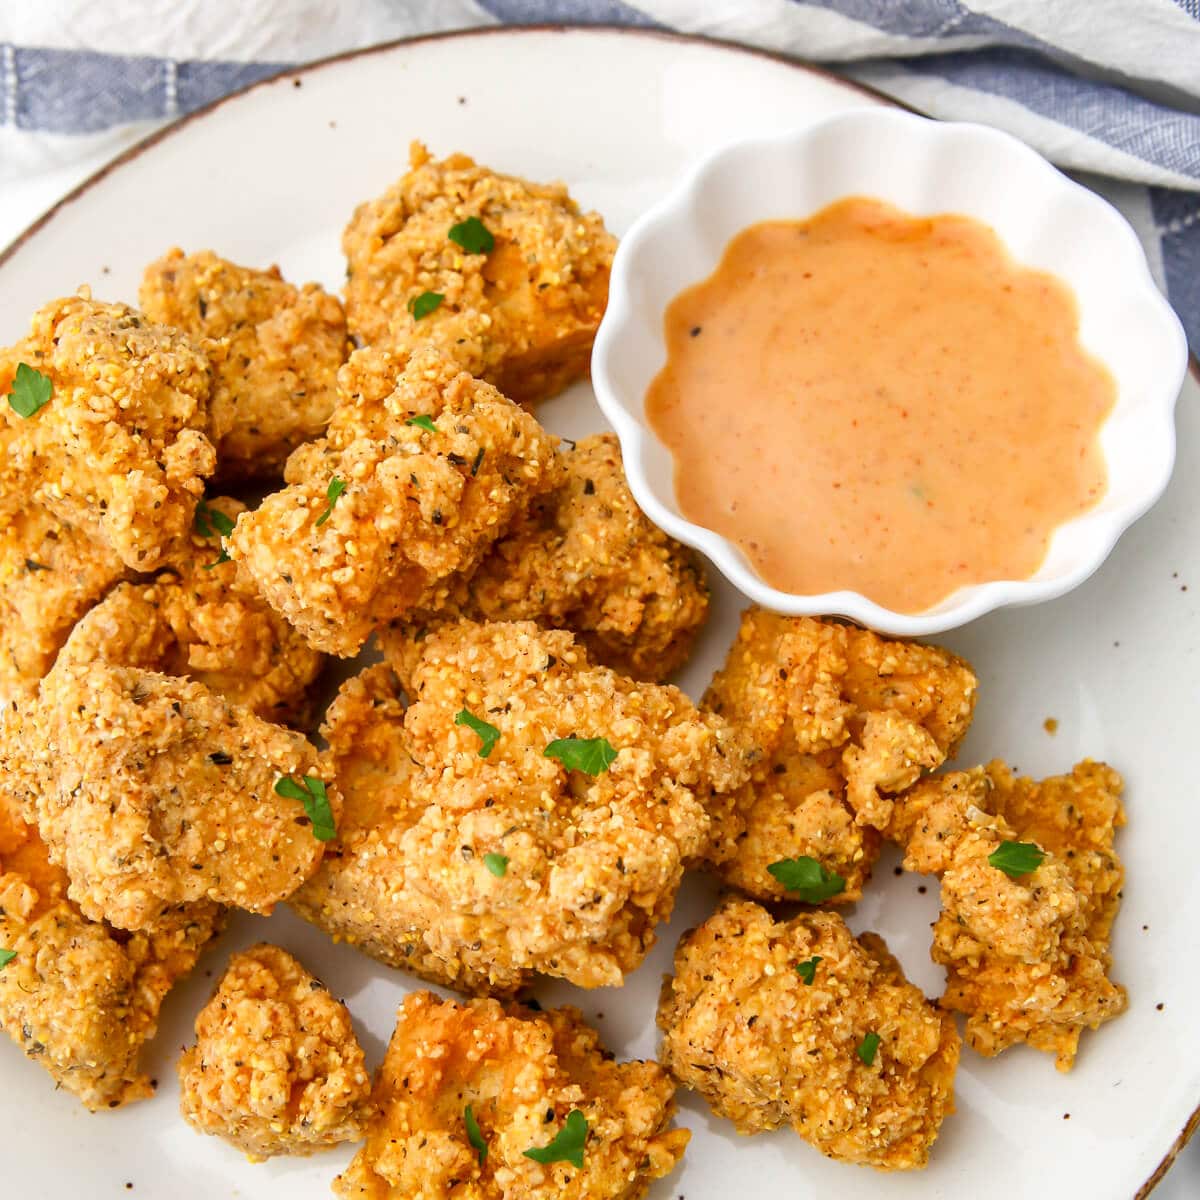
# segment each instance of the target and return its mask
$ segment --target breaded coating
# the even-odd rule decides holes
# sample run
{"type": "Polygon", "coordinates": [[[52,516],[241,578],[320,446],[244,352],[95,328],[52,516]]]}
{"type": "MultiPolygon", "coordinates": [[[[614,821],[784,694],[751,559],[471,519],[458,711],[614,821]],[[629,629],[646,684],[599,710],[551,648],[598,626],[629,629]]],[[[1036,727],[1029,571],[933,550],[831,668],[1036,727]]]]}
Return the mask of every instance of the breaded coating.
{"type": "Polygon", "coordinates": [[[656,1062],[615,1062],[577,1010],[570,1007],[539,1012],[490,1000],[444,1001],[425,991],[406,996],[373,1092],[379,1115],[369,1127],[366,1145],[332,1187],[343,1200],[631,1200],[643,1198],[650,1183],[672,1172],[690,1138],[687,1130],[669,1128],[675,1112],[674,1084],[656,1062]],[[566,1160],[543,1165],[524,1153],[547,1146],[565,1129],[571,1113],[580,1113],[587,1125],[580,1167],[566,1160]]]}
{"type": "Polygon", "coordinates": [[[36,830],[22,821],[13,804],[0,795],[0,946],[16,955],[0,972],[0,1027],[62,1087],[78,1097],[91,1111],[112,1108],[153,1094],[153,1084],[137,1065],[143,1045],[155,1035],[160,1006],[169,989],[192,969],[201,950],[222,925],[221,909],[206,901],[169,910],[147,931],[124,935],[85,917],[67,897],[68,878],[62,869],[52,864],[36,830]]]}
{"type": "Polygon", "coordinates": [[[38,503],[16,506],[9,516],[0,545],[0,701],[29,698],[49,668],[75,622],[116,583],[130,574],[115,552],[61,521],[38,503]]]}
{"type": "Polygon", "coordinates": [[[198,1132],[218,1136],[257,1162],[280,1154],[305,1155],[364,1137],[364,1122],[370,1114],[371,1079],[347,1009],[289,953],[273,945],[261,944],[233,956],[210,1001],[195,1018],[196,1045],[186,1051],[178,1062],[182,1115],[198,1132]]]}
{"type": "Polygon", "coordinates": [[[387,345],[405,356],[423,342],[431,342],[475,376],[493,384],[515,401],[528,404],[547,398],[588,373],[591,347],[607,302],[610,267],[616,244],[597,213],[582,213],[561,184],[539,184],[494,173],[461,153],[436,161],[419,142],[410,147],[410,170],[381,196],[358,207],[342,238],[347,261],[346,313],[350,329],[363,343],[387,345]],[[480,221],[495,243],[487,253],[469,253],[448,236],[451,228],[471,218],[480,221]],[[418,318],[410,306],[426,292],[442,297],[435,310],[418,318]]]}
{"type": "MultiPolygon", "coordinates": [[[[321,778],[316,751],[300,735],[265,722],[195,682],[98,661],[58,663],[42,683],[37,702],[10,718],[0,763],[49,848],[51,857],[70,875],[69,895],[88,917],[125,929],[146,929],[173,906],[205,899],[266,914],[314,872],[323,851],[301,802],[276,794],[274,786],[281,776],[321,778]]],[[[327,793],[335,819],[340,801],[332,785],[327,793]]]]}
{"type": "Polygon", "coordinates": [[[216,464],[213,442],[223,431],[210,414],[211,367],[199,344],[182,332],[154,323],[127,305],[94,302],[85,288],[78,295],[50,302],[34,315],[30,336],[0,353],[0,395],[11,393],[18,366],[23,363],[51,379],[52,398],[29,417],[22,417],[8,404],[0,405],[0,434],[5,461],[0,473],[0,508],[7,523],[14,511],[32,501],[44,504],[59,520],[109,548],[131,569],[153,571],[187,543],[196,502],[216,464]]]}
{"type": "Polygon", "coordinates": [[[855,940],[837,913],[812,911],[780,923],[753,901],[729,900],[704,925],[684,936],[675,955],[675,975],[664,980],[657,1021],[664,1034],[659,1059],[679,1082],[700,1092],[717,1114],[731,1120],[740,1133],[751,1134],[788,1125],[829,1158],[891,1170],[924,1167],[944,1116],[953,1111],[953,1082],[961,1045],[952,1017],[933,1006],[910,984],[880,938],[868,933],[855,940]]]}
{"type": "Polygon", "coordinates": [[[437,610],[412,614],[381,633],[381,647],[404,679],[408,662],[421,654],[416,640],[441,621],[463,617],[478,620],[531,620],[549,628],[569,628],[597,662],[641,679],[661,681],[685,663],[708,612],[709,591],[699,556],[655,527],[637,507],[624,476],[618,440],[611,433],[587,437],[562,455],[568,478],[560,488],[538,499],[488,553],[474,572],[451,580],[447,601],[437,610]]]}
{"type": "Polygon", "coordinates": [[[397,378],[390,357],[360,350],[338,376],[348,403],[334,417],[327,437],[296,450],[286,467],[287,488],[267,498],[256,511],[241,515],[227,549],[268,602],[306,637],[311,646],[344,656],[356,654],[373,630],[421,603],[438,583],[455,572],[472,569],[490,545],[537,495],[556,486],[563,476],[553,437],[493,388],[470,377],[431,348],[415,353],[397,378]]]}
{"type": "Polygon", "coordinates": [[[217,474],[222,481],[277,477],[292,449],[322,433],[336,401],[336,374],[350,350],[341,302],[313,282],[298,288],[283,279],[277,266],[261,270],[238,266],[207,250],[187,256],[177,247],[146,268],[138,299],[148,317],[197,337],[213,365],[214,379],[211,405],[215,420],[226,430],[217,445],[217,474]]]}
{"type": "Polygon", "coordinates": [[[1125,1010],[1126,991],[1106,978],[1112,964],[1108,936],[1119,904],[1123,870],[1113,848],[1114,829],[1124,823],[1120,774],[1104,764],[1084,760],[1068,774],[1037,782],[1017,777],[1001,762],[924,781],[897,807],[894,837],[907,842],[906,867],[941,875],[942,914],[934,926],[932,957],[948,970],[943,1006],[967,1014],[967,1042],[980,1053],[991,1057],[1019,1041],[1055,1055],[1059,1071],[1072,1067],[1082,1029],[1095,1028],[1125,1010]],[[1048,855],[1034,872],[1013,879],[987,861],[1003,841],[1036,842],[1048,855]]]}
{"type": "Polygon", "coordinates": [[[246,506],[226,497],[209,500],[198,511],[198,523],[208,531],[208,537],[194,528],[187,556],[177,559],[173,568],[150,579],[121,584],[77,623],[63,651],[63,661],[82,664],[96,660],[195,679],[233,704],[241,705],[268,721],[302,727],[310,720],[310,692],[325,660],[240,577],[234,562],[221,560],[221,538],[211,523],[215,511],[234,521],[246,506]]]}
{"type": "Polygon", "coordinates": [[[740,756],[731,750],[732,734],[720,718],[699,713],[679,689],[637,682],[591,663],[567,631],[545,631],[530,623],[462,624],[444,626],[423,641],[423,656],[412,674],[412,705],[404,712],[386,668],[377,667],[344,688],[323,730],[346,804],[339,841],[326,864],[292,902],[313,922],[421,975],[466,990],[514,991],[533,969],[587,987],[618,984],[641,962],[654,940],[654,927],[669,916],[684,867],[705,853],[713,834],[712,797],[732,790],[745,778],[740,756]],[[544,752],[552,741],[604,738],[617,753],[610,766],[594,775],[568,768],[544,752]],[[499,731],[488,754],[463,712],[499,731]]]}
{"type": "Polygon", "coordinates": [[[831,903],[857,901],[875,862],[893,798],[947,758],[965,734],[973,713],[977,681],[968,664],[938,647],[886,639],[853,626],[806,617],[787,617],[753,607],[745,610],[738,635],[701,705],[726,717],[749,746],[753,775],[736,799],[735,812],[724,824],[710,860],[721,876],[760,900],[783,900],[788,894],[766,868],[784,858],[809,857],[845,878],[845,888],[831,903]]]}

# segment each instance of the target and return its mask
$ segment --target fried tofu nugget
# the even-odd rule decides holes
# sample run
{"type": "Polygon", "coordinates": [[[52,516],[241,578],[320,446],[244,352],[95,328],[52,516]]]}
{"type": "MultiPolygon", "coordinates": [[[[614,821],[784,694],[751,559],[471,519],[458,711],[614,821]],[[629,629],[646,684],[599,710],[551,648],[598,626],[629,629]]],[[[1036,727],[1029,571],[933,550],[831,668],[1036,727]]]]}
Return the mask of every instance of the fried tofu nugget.
{"type": "Polygon", "coordinates": [[[753,901],[729,900],[704,925],[684,936],[675,955],[675,976],[665,979],[657,1017],[664,1037],[658,1058],[679,1082],[700,1092],[717,1114],[731,1120],[740,1133],[751,1134],[788,1125],[829,1158],[891,1170],[924,1167],[944,1117],[953,1110],[953,1082],[961,1045],[952,1017],[933,1006],[910,984],[880,938],[868,933],[855,940],[837,913],[812,911],[780,923],[753,901]]]}
{"type": "Polygon", "coordinates": [[[222,431],[210,416],[211,367],[199,344],[182,332],[152,322],[126,305],[94,302],[85,288],[78,295],[50,302],[34,315],[30,336],[0,354],[0,396],[12,392],[19,365],[24,364],[50,379],[50,399],[25,418],[9,405],[0,406],[0,437],[5,454],[0,476],[0,507],[7,522],[15,509],[34,501],[45,505],[59,520],[109,548],[131,569],[150,572],[187,543],[196,503],[216,462],[213,442],[222,431]]]}
{"type": "Polygon", "coordinates": [[[257,1162],[281,1154],[306,1155],[363,1137],[365,1120],[370,1112],[370,1076],[347,1009],[286,950],[262,943],[233,957],[208,1003],[195,1019],[196,1045],[185,1052],[178,1063],[182,1115],[198,1132],[218,1136],[257,1162]]]}
{"type": "Polygon", "coordinates": [[[1094,1029],[1126,1009],[1126,992],[1107,978],[1112,963],[1108,939],[1119,903],[1123,871],[1113,848],[1114,830],[1124,823],[1120,774],[1104,764],[1084,760],[1068,774],[1037,782],[1017,777],[1001,762],[924,781],[897,806],[893,837],[907,844],[905,865],[910,869],[941,875],[942,913],[934,926],[933,959],[947,968],[947,986],[942,1005],[967,1015],[967,1042],[982,1055],[992,1056],[1020,1041],[1055,1055],[1059,1071],[1071,1069],[1083,1029],[1094,1029]],[[1036,843],[1047,855],[1036,869],[1013,879],[989,860],[1002,843],[1017,840],[1036,843]]]}
{"type": "Polygon", "coordinates": [[[833,904],[858,900],[876,858],[894,798],[951,755],[970,724],[978,681],[967,664],[939,647],[889,640],[853,626],[805,617],[787,617],[751,607],[744,613],[737,638],[701,705],[726,717],[749,746],[753,770],[709,859],[722,877],[760,900],[782,900],[789,894],[766,868],[784,858],[809,857],[844,878],[846,888],[832,899],[833,904]]]}
{"type": "Polygon", "coordinates": [[[713,835],[712,797],[731,791],[745,778],[740,756],[729,749],[733,737],[721,718],[700,714],[682,692],[672,687],[642,684],[592,664],[567,631],[545,631],[530,623],[446,625],[427,638],[411,680],[413,704],[405,711],[399,704],[399,684],[381,667],[347,686],[330,711],[324,731],[346,805],[340,837],[324,867],[292,902],[304,915],[330,931],[438,982],[470,990],[514,991],[533,969],[587,987],[620,984],[653,945],[655,926],[669,916],[685,865],[703,855],[713,835]]]}
{"type": "Polygon", "coordinates": [[[685,663],[708,612],[709,593],[700,557],[655,527],[638,508],[625,479],[618,440],[610,433],[587,437],[561,455],[568,474],[564,485],[537,500],[490,551],[473,573],[452,578],[446,600],[437,610],[414,614],[388,627],[381,635],[381,647],[403,678],[420,649],[416,639],[441,621],[463,617],[478,620],[532,620],[548,628],[570,628],[595,661],[640,679],[661,681],[685,663]]]}
{"type": "Polygon", "coordinates": [[[15,955],[0,971],[0,1027],[63,1088],[77,1096],[90,1111],[113,1108],[153,1094],[153,1085],[138,1063],[142,1048],[155,1034],[160,1006],[169,989],[192,969],[200,952],[222,925],[221,909],[206,901],[168,910],[149,929],[131,934],[120,934],[104,923],[88,920],[67,897],[68,880],[64,870],[52,864],[36,829],[24,823],[13,804],[0,795],[0,946],[15,955]]]}
{"type": "Polygon", "coordinates": [[[562,472],[553,437],[492,387],[475,380],[431,348],[415,353],[397,377],[391,356],[359,351],[339,375],[347,404],[334,415],[327,437],[296,450],[286,468],[287,487],[241,517],[226,547],[267,601],[317,648],[348,657],[357,652],[373,630],[421,603],[432,587],[457,571],[472,570],[484,552],[535,497],[561,483],[562,472]]]}
{"type": "Polygon", "coordinates": [[[82,664],[95,661],[188,677],[206,685],[219,695],[269,721],[303,727],[310,718],[310,693],[325,660],[238,575],[236,565],[221,556],[220,528],[229,528],[246,506],[226,497],[200,503],[188,553],[153,578],[121,584],[77,623],[62,653],[62,661],[82,664]]]}
{"type": "MultiPolygon", "coordinates": [[[[70,874],[69,896],[90,920],[106,920],[120,929],[147,929],[174,906],[205,899],[266,914],[314,872],[324,848],[302,803],[274,791],[282,776],[320,779],[316,751],[300,735],[265,722],[195,682],[98,661],[68,662],[56,666],[42,683],[37,703],[9,717],[0,765],[48,845],[52,859],[70,874]]],[[[334,818],[341,801],[332,785],[327,795],[334,818]]]]}
{"type": "Polygon", "coordinates": [[[131,573],[114,551],[61,521],[40,504],[30,503],[16,508],[9,516],[0,545],[0,701],[29,698],[50,667],[75,622],[115,584],[131,573]]]}
{"type": "Polygon", "coordinates": [[[366,1144],[332,1189],[343,1200],[612,1200],[639,1200],[653,1181],[670,1173],[683,1155],[690,1133],[669,1127],[675,1112],[674,1087],[666,1073],[654,1062],[615,1062],[577,1010],[569,1008],[536,1011],[491,1000],[444,1001],[426,992],[406,996],[373,1093],[380,1114],[369,1127],[366,1144]],[[526,1154],[564,1140],[569,1143],[554,1161],[542,1162],[526,1154]]]}
{"type": "Polygon", "coordinates": [[[149,318],[198,338],[213,365],[214,377],[211,405],[215,420],[226,430],[217,445],[217,473],[222,481],[277,477],[292,449],[322,433],[336,402],[336,374],[350,350],[341,302],[312,282],[298,288],[283,279],[277,266],[264,271],[238,266],[207,250],[190,255],[175,247],[145,270],[138,301],[149,318]]]}
{"type": "Polygon", "coordinates": [[[596,213],[582,213],[561,184],[540,184],[492,172],[461,153],[438,161],[419,143],[412,143],[409,172],[377,199],[360,205],[342,236],[347,261],[346,312],[350,330],[366,344],[385,344],[405,355],[427,340],[451,356],[468,372],[493,384],[514,401],[530,404],[553,395],[576,379],[587,376],[592,344],[607,302],[610,269],[616,243],[596,213]],[[471,223],[465,245],[455,240],[464,223],[471,223]],[[481,246],[469,241],[471,232],[481,235],[481,246]],[[437,296],[418,305],[420,296],[437,296]]]}

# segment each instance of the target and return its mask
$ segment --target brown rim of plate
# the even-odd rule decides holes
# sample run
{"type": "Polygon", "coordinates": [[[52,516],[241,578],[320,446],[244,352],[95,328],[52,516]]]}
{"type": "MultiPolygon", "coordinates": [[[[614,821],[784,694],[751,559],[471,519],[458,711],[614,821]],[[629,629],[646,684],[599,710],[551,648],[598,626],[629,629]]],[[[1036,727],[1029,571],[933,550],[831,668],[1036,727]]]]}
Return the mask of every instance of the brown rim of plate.
{"type": "MultiPolygon", "coordinates": [[[[531,24],[488,26],[417,35],[320,58],[248,84],[178,118],[126,149],[70,190],[22,232],[0,254],[0,268],[63,208],[75,201],[112,172],[191,122],[202,118],[224,104],[284,78],[310,74],[322,68],[359,58],[425,42],[526,33],[581,33],[598,32],[699,44],[766,59],[829,80],[890,106],[914,112],[918,110],[870,86],[843,78],[833,71],[813,65],[786,54],[714,37],[610,24],[531,24]]],[[[1144,1200],[1165,1176],[1200,1124],[1200,1109],[1198,1105],[1154,1171],[1132,1199],[1144,1200]]],[[[1189,368],[1200,383],[1200,359],[1189,353],[1189,368]]]]}

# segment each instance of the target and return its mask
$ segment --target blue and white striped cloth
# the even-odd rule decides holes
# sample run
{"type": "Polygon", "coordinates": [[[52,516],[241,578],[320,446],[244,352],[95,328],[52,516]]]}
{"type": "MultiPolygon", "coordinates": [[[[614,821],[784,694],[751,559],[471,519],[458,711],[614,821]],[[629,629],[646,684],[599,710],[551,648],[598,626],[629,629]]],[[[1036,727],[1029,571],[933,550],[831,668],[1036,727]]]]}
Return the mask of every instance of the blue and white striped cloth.
{"type": "Polygon", "coordinates": [[[1185,324],[1193,352],[1200,355],[1200,0],[821,0],[355,0],[7,0],[0,8],[0,196],[13,199],[11,213],[21,213],[20,192],[43,175],[61,189],[156,126],[241,86],[318,57],[413,34],[499,23],[603,23],[666,28],[730,39],[822,62],[936,117],[978,120],[1013,132],[1119,204],[1143,238],[1153,269],[1185,324]]]}

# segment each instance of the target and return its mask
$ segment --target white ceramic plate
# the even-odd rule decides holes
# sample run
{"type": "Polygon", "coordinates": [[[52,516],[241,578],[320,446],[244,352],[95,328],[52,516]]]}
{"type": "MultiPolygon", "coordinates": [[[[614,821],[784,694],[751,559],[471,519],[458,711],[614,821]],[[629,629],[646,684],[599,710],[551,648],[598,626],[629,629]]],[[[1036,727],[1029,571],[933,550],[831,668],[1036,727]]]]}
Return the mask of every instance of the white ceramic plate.
{"type": "MultiPolygon", "coordinates": [[[[1200,658],[1200,546],[1192,517],[1200,508],[1200,389],[1192,382],[1179,410],[1179,467],[1166,498],[1126,536],[1100,573],[1069,597],[1030,609],[995,614],[944,638],[973,661],[982,681],[979,713],[962,757],[969,762],[1000,754],[1030,773],[1060,772],[1085,754],[1108,759],[1127,774],[1129,825],[1118,843],[1130,875],[1115,936],[1116,976],[1130,988],[1130,1011],[1085,1041],[1074,1073],[1060,1077],[1048,1057],[1018,1048],[991,1062],[965,1051],[958,1079],[958,1112],[947,1121],[927,1172],[895,1177],[829,1162],[788,1132],[745,1140],[685,1094],[680,1117],[695,1133],[682,1168],[653,1191],[654,1199],[721,1200],[731,1196],[881,1198],[1131,1197],[1153,1175],[1200,1099],[1200,1023],[1192,1010],[1200,978],[1200,888],[1194,798],[1200,658]],[[1048,715],[1059,720],[1057,737],[1042,731],[1048,715]]],[[[356,202],[376,194],[404,169],[408,139],[420,136],[438,153],[464,149],[498,168],[540,178],[561,177],[619,233],[696,157],[739,135],[768,132],[877,100],[833,79],[749,52],[631,32],[512,32],[416,42],[330,63],[253,89],[186,123],[84,187],[0,262],[0,338],[16,339],[36,305],[87,280],[101,296],[134,300],[141,267],[172,244],[214,248],[238,262],[280,263],[288,277],[337,285],[342,276],[339,233],[356,202]]],[[[380,1059],[399,999],[415,982],[325,938],[282,909],[269,920],[241,917],[168,1001],[148,1065],[161,1084],[156,1098],[113,1114],[89,1115],[6,1040],[0,1046],[3,1195],[25,1200],[136,1196],[190,1200],[323,1197],[350,1151],[253,1167],[217,1140],[198,1136],[176,1116],[175,1062],[196,1012],[233,949],[265,937],[292,949],[350,1003],[372,1064],[380,1059]]],[[[698,877],[687,882],[674,920],[651,957],[624,989],[582,993],[558,984],[541,989],[542,1002],[578,1002],[620,1056],[653,1055],[655,994],[678,935],[711,911],[712,889],[698,877]]],[[[914,978],[933,996],[942,982],[926,955],[936,892],[917,876],[895,877],[888,857],[851,923],[883,932],[914,978]]],[[[714,616],[682,682],[697,696],[722,658],[740,607],[739,598],[715,576],[714,616]]],[[[542,412],[552,429],[575,436],[603,425],[588,386],[578,386],[542,412]]]]}

